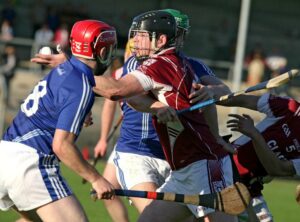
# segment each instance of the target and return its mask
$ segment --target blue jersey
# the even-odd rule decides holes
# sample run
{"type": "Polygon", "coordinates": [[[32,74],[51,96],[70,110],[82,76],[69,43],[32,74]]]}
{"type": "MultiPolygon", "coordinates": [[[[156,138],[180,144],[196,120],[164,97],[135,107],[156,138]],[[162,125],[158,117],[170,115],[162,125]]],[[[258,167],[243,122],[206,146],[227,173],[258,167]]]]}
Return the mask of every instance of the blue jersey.
{"type": "MultiPolygon", "coordinates": [[[[123,120],[120,131],[120,136],[116,146],[116,150],[120,152],[132,153],[142,155],[163,159],[165,159],[165,157],[160,143],[155,129],[152,122],[152,115],[148,113],[144,113],[138,112],[129,107],[126,102],[121,102],[121,108],[123,112],[123,120]]],[[[205,75],[214,75],[212,71],[203,63],[199,60],[196,60],[191,58],[185,57],[189,62],[192,67],[198,78],[200,78],[205,75]]],[[[126,62],[123,67],[123,71],[122,76],[124,76],[132,71],[136,70],[139,65],[138,61],[132,55],[126,62]]],[[[185,56],[182,53],[181,56],[185,56]]]]}
{"type": "MultiPolygon", "coordinates": [[[[158,138],[155,130],[152,123],[152,118],[151,114],[147,113],[138,112],[129,107],[125,101],[121,103],[121,108],[123,112],[123,120],[120,131],[120,135],[116,147],[116,151],[131,153],[164,159],[164,155],[158,138]]],[[[132,55],[126,62],[123,67],[122,77],[134,70],[136,70],[139,65],[136,59],[132,55]]]]}
{"type": "Polygon", "coordinates": [[[21,105],[21,108],[14,120],[3,136],[3,140],[21,143],[29,146],[45,154],[53,154],[52,145],[54,134],[56,129],[61,129],[74,134],[78,136],[80,132],[86,115],[91,109],[94,102],[94,95],[92,88],[95,84],[92,69],[74,57],[72,58],[51,71],[49,74],[36,85],[31,93],[21,105]]]}

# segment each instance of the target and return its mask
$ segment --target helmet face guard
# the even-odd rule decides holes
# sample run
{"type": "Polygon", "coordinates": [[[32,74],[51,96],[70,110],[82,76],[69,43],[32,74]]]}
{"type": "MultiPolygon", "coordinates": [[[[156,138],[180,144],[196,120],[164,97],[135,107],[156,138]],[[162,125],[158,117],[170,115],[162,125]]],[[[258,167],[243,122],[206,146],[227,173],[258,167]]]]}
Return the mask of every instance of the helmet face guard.
{"type": "Polygon", "coordinates": [[[130,29],[129,34],[129,39],[133,39],[138,37],[138,38],[142,39],[138,41],[138,43],[134,41],[133,42],[130,47],[130,49],[132,53],[138,60],[142,61],[148,58],[150,54],[159,51],[159,48],[156,47],[156,43],[157,37],[155,32],[151,33],[147,31],[140,30],[130,29]]]}
{"type": "Polygon", "coordinates": [[[129,32],[129,39],[133,39],[138,36],[148,38],[151,44],[141,41],[138,46],[134,40],[134,48],[133,52],[134,52],[137,58],[146,59],[151,51],[155,53],[160,51],[165,48],[171,47],[175,45],[176,27],[176,22],[173,16],[167,12],[159,11],[151,11],[142,14],[134,18],[129,32]],[[161,48],[157,48],[156,42],[160,35],[167,35],[167,41],[166,45],[161,48]],[[147,52],[148,49],[148,54],[147,52]]]}
{"type": "Polygon", "coordinates": [[[71,49],[73,55],[83,58],[87,59],[96,60],[105,66],[109,65],[116,50],[117,41],[116,32],[114,28],[103,22],[95,20],[84,20],[75,23],[72,29],[70,37],[71,49]]]}
{"type": "Polygon", "coordinates": [[[108,30],[110,31],[103,31],[97,38],[93,44],[93,46],[95,53],[96,59],[102,64],[108,66],[116,55],[117,45],[117,39],[116,32],[114,31],[108,30]],[[106,51],[102,57],[100,52],[102,47],[105,47],[105,51],[106,51]]]}

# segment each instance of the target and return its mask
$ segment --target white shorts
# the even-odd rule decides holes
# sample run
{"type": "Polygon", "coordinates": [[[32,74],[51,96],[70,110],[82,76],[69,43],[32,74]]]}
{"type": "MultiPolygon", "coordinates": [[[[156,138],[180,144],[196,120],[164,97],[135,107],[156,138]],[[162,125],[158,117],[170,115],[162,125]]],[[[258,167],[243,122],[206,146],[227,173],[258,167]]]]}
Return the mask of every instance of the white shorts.
{"type": "MultiPolygon", "coordinates": [[[[174,193],[194,195],[195,194],[207,194],[219,191],[224,188],[233,184],[233,178],[231,161],[229,155],[218,161],[210,160],[201,160],[193,163],[188,166],[176,171],[171,171],[170,176],[166,180],[166,182],[156,191],[161,192],[170,192],[174,193]]],[[[202,217],[216,210],[209,208],[201,206],[192,205],[188,204],[187,206],[191,211],[197,218],[202,217]]]]}
{"type": "Polygon", "coordinates": [[[117,171],[117,178],[119,182],[123,189],[129,189],[138,184],[147,182],[151,182],[155,183],[158,187],[165,182],[165,178],[169,175],[170,167],[167,161],[160,159],[147,156],[139,155],[130,153],[120,152],[116,151],[115,154],[114,163],[116,167],[117,171]]]}
{"type": "Polygon", "coordinates": [[[59,169],[59,162],[55,155],[48,155],[39,153],[34,149],[21,143],[1,141],[0,144],[0,210],[7,210],[14,205],[21,211],[26,211],[34,209],[51,202],[71,195],[72,193],[64,179],[61,177],[59,169]]]}
{"type": "MultiPolygon", "coordinates": [[[[252,199],[250,203],[254,209],[254,211],[256,214],[260,222],[271,222],[273,221],[273,217],[268,207],[266,202],[263,197],[264,196],[260,196],[252,199]]],[[[248,220],[248,216],[246,211],[244,212],[238,216],[238,221],[241,222],[247,222],[248,220]]]]}
{"type": "Polygon", "coordinates": [[[111,152],[109,157],[107,161],[107,163],[112,164],[114,164],[115,153],[116,151],[115,150],[115,146],[114,148],[111,152]]]}

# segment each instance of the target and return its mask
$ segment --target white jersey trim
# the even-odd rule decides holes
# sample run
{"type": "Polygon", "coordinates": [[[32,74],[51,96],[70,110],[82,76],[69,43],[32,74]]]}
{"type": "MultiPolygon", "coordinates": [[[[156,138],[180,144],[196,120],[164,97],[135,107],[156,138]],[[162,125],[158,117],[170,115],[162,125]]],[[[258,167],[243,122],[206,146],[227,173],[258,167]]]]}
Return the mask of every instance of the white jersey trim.
{"type": "Polygon", "coordinates": [[[146,92],[147,91],[154,90],[158,90],[171,91],[172,90],[172,86],[156,82],[150,77],[146,75],[142,72],[138,70],[135,70],[128,74],[131,75],[132,75],[136,77],[146,92]]]}
{"type": "Polygon", "coordinates": [[[22,136],[19,136],[13,139],[12,142],[19,142],[19,143],[27,140],[37,136],[47,136],[51,138],[52,138],[52,137],[51,133],[45,130],[38,129],[34,129],[36,130],[33,130],[29,132],[22,136]]]}
{"type": "Polygon", "coordinates": [[[294,166],[296,173],[297,176],[300,176],[300,159],[293,159],[291,160],[294,166]]]}

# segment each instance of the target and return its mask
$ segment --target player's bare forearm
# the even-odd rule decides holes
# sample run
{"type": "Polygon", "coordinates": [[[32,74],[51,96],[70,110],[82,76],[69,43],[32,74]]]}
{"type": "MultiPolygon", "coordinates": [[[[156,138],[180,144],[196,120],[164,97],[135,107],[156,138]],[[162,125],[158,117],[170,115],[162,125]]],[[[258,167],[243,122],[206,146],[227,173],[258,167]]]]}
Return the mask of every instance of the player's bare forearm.
{"type": "Polygon", "coordinates": [[[49,67],[53,68],[66,61],[67,60],[67,56],[63,53],[59,53],[61,54],[42,55],[44,54],[36,54],[34,58],[31,59],[31,63],[32,62],[49,66],[49,67]]]}
{"type": "Polygon", "coordinates": [[[114,119],[117,102],[107,99],[105,99],[103,104],[101,116],[101,139],[104,139],[106,142],[109,133],[111,129],[113,120],[114,119]]]}
{"type": "Polygon", "coordinates": [[[95,79],[96,85],[93,89],[95,93],[111,100],[117,101],[118,100],[138,95],[144,92],[144,90],[142,86],[136,78],[132,75],[127,75],[118,80],[108,76],[95,76],[95,79]]]}
{"type": "Polygon", "coordinates": [[[231,153],[235,153],[236,152],[231,144],[227,143],[220,135],[219,133],[218,120],[218,116],[216,107],[214,104],[209,106],[204,109],[203,110],[204,117],[208,125],[210,130],[215,138],[218,144],[222,145],[225,150],[231,153]]]}
{"type": "Polygon", "coordinates": [[[146,112],[155,115],[157,111],[157,109],[167,106],[166,105],[159,101],[153,98],[148,95],[139,95],[130,98],[126,100],[129,105],[134,109],[140,112],[146,112]]]}
{"type": "MultiPolygon", "coordinates": [[[[116,104],[117,102],[109,100],[110,99],[105,99],[103,105],[102,109],[100,127],[101,129],[100,133],[100,138],[94,148],[94,157],[97,158],[106,154],[107,148],[107,142],[112,125],[113,120],[115,115],[116,104]]],[[[94,164],[95,163],[98,161],[94,160],[94,164]]]]}
{"type": "Polygon", "coordinates": [[[84,160],[80,152],[77,148],[74,143],[75,136],[74,135],[63,130],[58,130],[57,128],[53,141],[53,150],[59,159],[68,167],[83,178],[92,183],[98,179],[100,177],[101,177],[94,167],[91,166],[88,162],[84,160]]]}
{"type": "Polygon", "coordinates": [[[231,93],[231,91],[229,87],[223,82],[221,80],[214,76],[202,76],[200,80],[202,84],[207,86],[210,90],[211,89],[214,94],[214,98],[218,98],[224,95],[231,93]]]}
{"type": "Polygon", "coordinates": [[[296,174],[295,170],[291,161],[285,160],[280,160],[275,154],[275,153],[270,150],[265,140],[258,130],[254,131],[251,136],[253,145],[256,153],[260,161],[269,175],[274,176],[292,176],[296,174]]]}
{"type": "Polygon", "coordinates": [[[218,105],[227,106],[231,106],[247,108],[253,110],[257,110],[257,103],[260,97],[259,96],[251,95],[238,95],[225,100],[221,101],[217,103],[218,105]]]}
{"type": "Polygon", "coordinates": [[[217,110],[215,105],[213,104],[203,109],[203,114],[206,121],[208,125],[210,130],[216,139],[219,135],[218,118],[217,114],[217,110]]]}

